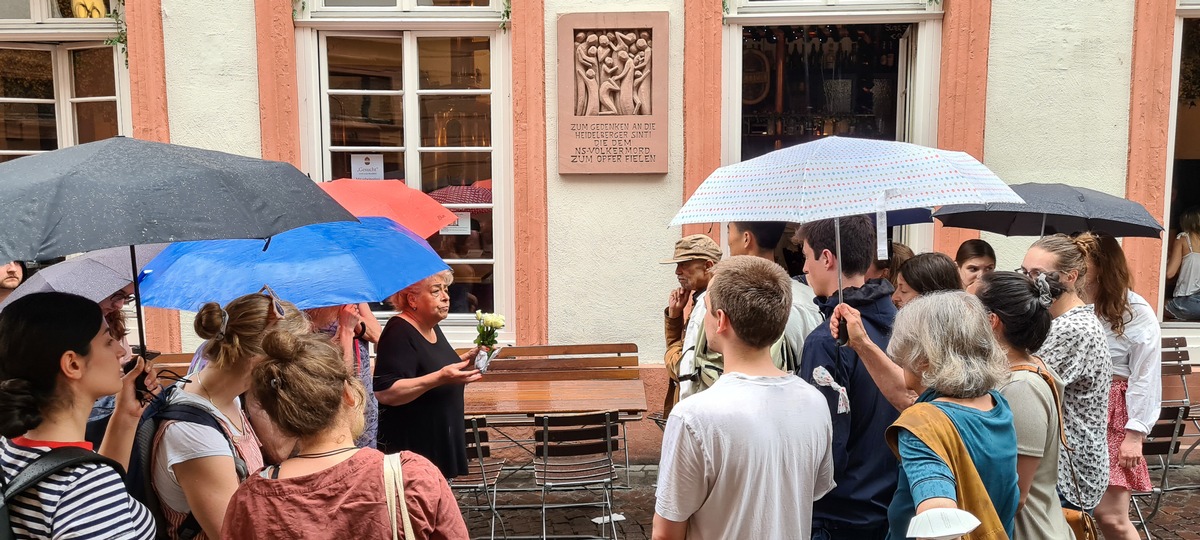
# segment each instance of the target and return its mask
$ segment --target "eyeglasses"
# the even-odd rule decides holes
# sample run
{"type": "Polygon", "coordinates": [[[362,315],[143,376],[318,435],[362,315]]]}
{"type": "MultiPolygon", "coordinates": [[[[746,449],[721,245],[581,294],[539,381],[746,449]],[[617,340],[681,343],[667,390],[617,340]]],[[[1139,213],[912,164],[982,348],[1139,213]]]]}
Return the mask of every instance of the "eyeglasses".
{"type": "Polygon", "coordinates": [[[107,297],[106,301],[114,303],[118,302],[131,303],[134,301],[135,297],[133,294],[125,294],[119,291],[107,297]]]}
{"type": "Polygon", "coordinates": [[[269,286],[270,285],[265,285],[256,293],[268,297],[271,301],[271,306],[272,310],[278,319],[283,319],[285,316],[285,312],[279,298],[269,286]]]}
{"type": "Polygon", "coordinates": [[[1055,278],[1059,275],[1057,271],[1045,271],[1038,269],[1025,269],[1024,267],[1020,267],[1014,270],[1014,271],[1032,279],[1036,280],[1039,276],[1044,275],[1049,278],[1055,278]]]}

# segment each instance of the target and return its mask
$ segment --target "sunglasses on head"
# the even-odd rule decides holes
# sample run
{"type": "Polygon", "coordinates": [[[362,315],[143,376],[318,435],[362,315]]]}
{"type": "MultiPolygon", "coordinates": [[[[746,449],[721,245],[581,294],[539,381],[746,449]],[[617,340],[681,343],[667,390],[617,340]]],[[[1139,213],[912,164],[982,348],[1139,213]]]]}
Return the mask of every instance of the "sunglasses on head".
{"type": "Polygon", "coordinates": [[[267,297],[271,300],[271,309],[277,318],[281,319],[285,317],[285,312],[282,304],[278,297],[268,285],[264,285],[257,293],[267,297]]]}

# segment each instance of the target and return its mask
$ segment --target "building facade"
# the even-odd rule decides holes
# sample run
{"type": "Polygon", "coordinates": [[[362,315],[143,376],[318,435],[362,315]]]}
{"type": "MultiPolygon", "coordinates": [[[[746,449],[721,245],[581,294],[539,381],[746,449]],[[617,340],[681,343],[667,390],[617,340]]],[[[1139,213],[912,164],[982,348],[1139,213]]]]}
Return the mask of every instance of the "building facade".
{"type": "MultiPolygon", "coordinates": [[[[666,227],[676,210],[713,169],[777,148],[831,134],[896,139],[972,153],[1010,183],[1063,181],[1136,200],[1167,224],[1186,205],[1200,202],[1189,161],[1200,157],[1200,115],[1191,99],[1193,17],[1200,17],[1200,1],[1103,0],[1062,4],[968,0],[616,0],[599,4],[565,0],[136,0],[4,0],[0,17],[0,161],[119,134],[291,162],[319,182],[358,175],[372,159],[379,178],[450,196],[447,205],[464,217],[456,232],[429,239],[457,275],[447,335],[463,344],[472,338],[475,308],[509,315],[501,343],[635,342],[645,364],[659,363],[663,350],[661,316],[674,283],[673,268],[660,264],[682,232],[722,235],[723,225],[666,227]],[[558,34],[560,16],[600,11],[667,14],[660,40],[635,27],[615,29],[631,53],[603,76],[616,81],[653,50],[655,76],[665,77],[666,111],[658,111],[666,173],[578,174],[561,170],[560,127],[573,121],[572,110],[560,108],[581,83],[560,78],[560,62],[571,62],[575,36],[558,34]]],[[[1163,300],[1163,241],[1126,240],[1139,292],[1163,300]]],[[[152,310],[151,346],[165,350],[192,350],[197,344],[188,314],[152,310]]],[[[951,251],[976,232],[921,225],[896,232],[916,249],[951,251]]],[[[1031,239],[983,235],[998,248],[1000,269],[1016,268],[1031,239]]]]}

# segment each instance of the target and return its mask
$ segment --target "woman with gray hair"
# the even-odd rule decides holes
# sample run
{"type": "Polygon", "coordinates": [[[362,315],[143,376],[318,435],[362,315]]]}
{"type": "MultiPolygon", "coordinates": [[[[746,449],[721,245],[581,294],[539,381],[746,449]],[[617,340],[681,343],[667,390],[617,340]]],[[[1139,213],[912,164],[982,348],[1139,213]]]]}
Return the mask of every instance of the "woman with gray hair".
{"type": "Polygon", "coordinates": [[[1019,496],[1017,480],[1017,445],[1012,414],[1006,399],[995,389],[1008,378],[1006,357],[995,338],[985,310],[978,298],[961,291],[930,293],[914,300],[898,313],[888,350],[895,363],[903,369],[907,388],[919,394],[916,403],[904,410],[887,432],[887,440],[900,461],[898,486],[889,509],[890,538],[906,538],[909,521],[916,515],[935,508],[958,508],[971,513],[983,523],[965,538],[1012,537],[1019,496]]]}
{"type": "Polygon", "coordinates": [[[448,479],[468,472],[466,451],[464,413],[464,386],[481,378],[481,373],[472,366],[478,348],[459,356],[438,326],[449,314],[449,287],[454,277],[448,270],[428,277],[392,295],[389,300],[399,313],[388,321],[380,337],[373,386],[379,405],[378,448],[388,454],[405,450],[417,453],[434,463],[448,479]]]}

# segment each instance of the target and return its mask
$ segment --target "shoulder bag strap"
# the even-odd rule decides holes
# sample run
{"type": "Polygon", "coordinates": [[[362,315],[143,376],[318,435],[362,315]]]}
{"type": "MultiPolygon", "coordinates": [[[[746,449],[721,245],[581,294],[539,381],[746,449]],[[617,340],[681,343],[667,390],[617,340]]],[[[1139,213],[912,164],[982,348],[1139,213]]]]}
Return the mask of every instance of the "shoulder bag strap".
{"type": "Polygon", "coordinates": [[[1038,366],[1028,365],[1019,365],[1010,367],[1010,371],[1024,371],[1038,374],[1050,387],[1058,411],[1059,423],[1059,436],[1062,447],[1065,451],[1072,478],[1073,488],[1078,501],[1083,502],[1082,493],[1073,459],[1073,450],[1066,439],[1062,398],[1052,376],[1045,370],[1038,366]]]}
{"type": "Polygon", "coordinates": [[[3,500],[5,504],[18,494],[30,488],[50,476],[69,467],[86,463],[97,463],[110,466],[124,480],[125,472],[123,467],[115,461],[91,451],[76,447],[63,447],[53,449],[35,460],[27,467],[19,472],[9,484],[4,487],[3,500]]]}
{"type": "Polygon", "coordinates": [[[397,510],[399,510],[405,540],[415,540],[415,537],[405,499],[403,475],[400,455],[398,453],[385,456],[384,463],[384,482],[393,540],[399,540],[399,533],[400,527],[397,521],[397,510]]]}

